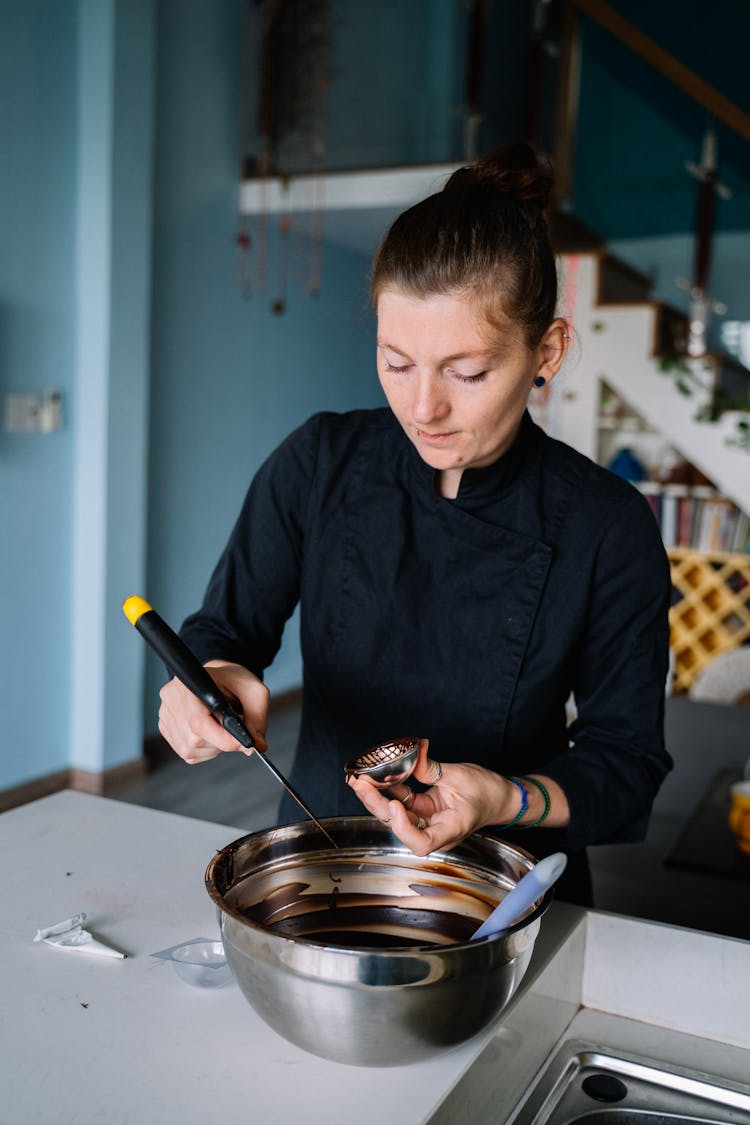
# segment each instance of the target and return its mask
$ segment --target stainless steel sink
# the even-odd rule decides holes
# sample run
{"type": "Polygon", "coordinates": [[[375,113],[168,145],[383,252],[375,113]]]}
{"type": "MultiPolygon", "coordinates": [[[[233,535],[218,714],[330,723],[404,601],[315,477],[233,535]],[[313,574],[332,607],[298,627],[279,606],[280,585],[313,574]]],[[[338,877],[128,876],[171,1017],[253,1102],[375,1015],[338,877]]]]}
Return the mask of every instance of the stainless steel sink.
{"type": "Polygon", "coordinates": [[[724,1081],[706,1074],[666,1065],[579,1040],[569,1040],[564,1043],[538,1078],[524,1101],[511,1119],[513,1125],[706,1125],[750,1125],[750,1087],[724,1081]]]}

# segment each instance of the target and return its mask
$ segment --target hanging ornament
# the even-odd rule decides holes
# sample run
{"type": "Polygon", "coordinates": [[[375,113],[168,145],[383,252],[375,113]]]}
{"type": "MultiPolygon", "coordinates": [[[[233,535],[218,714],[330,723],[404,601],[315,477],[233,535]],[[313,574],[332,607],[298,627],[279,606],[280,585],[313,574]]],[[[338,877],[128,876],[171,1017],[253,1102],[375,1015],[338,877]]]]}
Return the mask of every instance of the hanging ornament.
{"type": "Polygon", "coordinates": [[[238,253],[237,258],[236,283],[244,300],[248,300],[252,297],[251,266],[250,258],[252,246],[252,239],[248,227],[246,216],[240,216],[240,225],[235,239],[238,253]]]}
{"type": "MultiPolygon", "coordinates": [[[[309,233],[301,226],[294,244],[290,240],[291,218],[285,217],[279,221],[276,283],[278,295],[270,302],[270,309],[277,316],[286,310],[292,244],[296,261],[294,275],[312,296],[320,293],[322,283],[324,184],[326,150],[325,137],[331,46],[332,0],[255,0],[253,8],[262,13],[260,56],[258,60],[250,27],[246,28],[243,73],[245,80],[245,120],[243,142],[243,175],[260,181],[260,212],[253,239],[248,243],[249,232],[241,226],[237,239],[240,262],[237,273],[238,284],[243,296],[250,297],[250,256],[255,255],[255,293],[265,293],[268,281],[269,229],[267,192],[270,176],[312,175],[314,179],[314,203],[309,219],[309,233]],[[250,89],[250,75],[259,75],[258,88],[250,89]]],[[[249,25],[251,4],[246,7],[249,25]]]]}
{"type": "Polygon", "coordinates": [[[309,291],[312,296],[319,296],[322,286],[323,244],[324,232],[325,197],[324,153],[320,158],[318,171],[315,183],[315,197],[312,218],[312,260],[310,270],[309,291]]]}
{"type": "Polygon", "coordinates": [[[286,216],[279,221],[279,228],[277,254],[277,265],[278,295],[272,302],[270,308],[275,315],[281,315],[286,311],[287,303],[288,264],[289,254],[289,244],[292,221],[290,217],[286,216]]]}

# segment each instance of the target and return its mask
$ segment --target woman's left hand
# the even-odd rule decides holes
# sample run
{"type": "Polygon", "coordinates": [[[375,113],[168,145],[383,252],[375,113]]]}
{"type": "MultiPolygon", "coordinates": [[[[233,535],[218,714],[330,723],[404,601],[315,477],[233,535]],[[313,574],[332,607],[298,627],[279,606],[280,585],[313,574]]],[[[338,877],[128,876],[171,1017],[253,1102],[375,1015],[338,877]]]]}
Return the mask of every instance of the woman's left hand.
{"type": "Polygon", "coordinates": [[[430,787],[426,792],[417,793],[405,784],[398,784],[386,790],[376,788],[368,779],[350,777],[348,783],[371,814],[388,825],[397,837],[416,855],[423,856],[440,849],[449,849],[474,832],[485,826],[509,821],[517,810],[513,806],[514,799],[518,804],[517,787],[498,774],[470,763],[452,764],[439,764],[428,757],[428,741],[423,739],[420,744],[417,762],[412,777],[430,787]]]}

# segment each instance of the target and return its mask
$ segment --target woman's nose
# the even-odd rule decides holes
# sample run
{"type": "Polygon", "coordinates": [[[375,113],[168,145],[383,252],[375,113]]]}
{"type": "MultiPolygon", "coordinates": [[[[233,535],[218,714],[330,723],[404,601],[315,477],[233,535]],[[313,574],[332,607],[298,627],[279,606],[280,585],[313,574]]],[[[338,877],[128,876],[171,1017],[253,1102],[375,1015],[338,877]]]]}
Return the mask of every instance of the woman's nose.
{"type": "Polygon", "coordinates": [[[425,424],[445,417],[450,408],[443,394],[438,380],[432,372],[420,373],[414,387],[414,397],[412,403],[412,417],[415,422],[425,424]]]}

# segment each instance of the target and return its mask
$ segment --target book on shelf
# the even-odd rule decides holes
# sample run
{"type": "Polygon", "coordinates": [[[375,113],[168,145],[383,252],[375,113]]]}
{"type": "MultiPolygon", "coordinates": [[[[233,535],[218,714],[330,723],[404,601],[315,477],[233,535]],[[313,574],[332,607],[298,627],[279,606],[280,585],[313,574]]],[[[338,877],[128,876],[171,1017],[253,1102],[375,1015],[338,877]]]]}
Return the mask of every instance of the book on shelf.
{"type": "Polygon", "coordinates": [[[647,500],[657,522],[666,548],[683,547],[708,552],[750,552],[750,517],[739,509],[729,498],[721,495],[713,488],[705,485],[665,484],[655,481],[646,480],[636,485],[647,500]]]}

